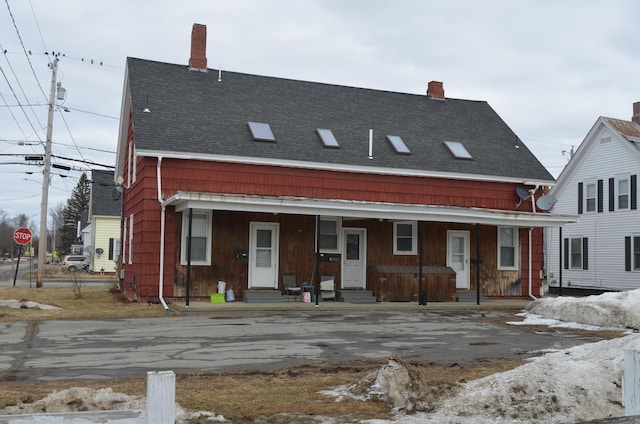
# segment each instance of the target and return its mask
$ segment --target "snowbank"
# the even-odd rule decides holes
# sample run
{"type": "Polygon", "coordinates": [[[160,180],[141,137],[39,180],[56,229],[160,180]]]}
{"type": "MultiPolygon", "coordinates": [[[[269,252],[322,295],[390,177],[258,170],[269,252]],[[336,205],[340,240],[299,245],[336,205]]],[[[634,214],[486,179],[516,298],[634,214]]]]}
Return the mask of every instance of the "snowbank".
{"type": "Polygon", "coordinates": [[[14,309],[29,309],[52,310],[61,310],[62,308],[55,306],[51,305],[41,304],[36,302],[24,300],[19,301],[17,300],[12,299],[8,300],[0,300],[0,307],[6,307],[14,309]]]}
{"type": "MultiPolygon", "coordinates": [[[[523,423],[540,422],[551,423],[571,423],[625,415],[621,392],[625,350],[640,350],[640,334],[631,334],[616,339],[587,344],[558,352],[548,353],[512,370],[496,374],[461,385],[456,394],[443,400],[434,412],[409,415],[399,412],[394,421],[378,420],[368,420],[368,424],[399,423],[405,424],[424,423],[455,424],[523,423]]],[[[640,289],[628,292],[612,293],[581,298],[564,297],[539,299],[529,304],[526,309],[524,322],[530,324],[564,325],[570,327],[588,329],[616,328],[621,329],[640,329],[640,289]]],[[[370,393],[374,395],[379,392],[379,386],[371,385],[370,393]]],[[[386,381],[393,378],[389,371],[398,367],[386,368],[386,381]]],[[[404,380],[404,371],[397,369],[398,381],[404,380]]],[[[388,401],[393,398],[383,393],[380,398],[388,401]]]]}

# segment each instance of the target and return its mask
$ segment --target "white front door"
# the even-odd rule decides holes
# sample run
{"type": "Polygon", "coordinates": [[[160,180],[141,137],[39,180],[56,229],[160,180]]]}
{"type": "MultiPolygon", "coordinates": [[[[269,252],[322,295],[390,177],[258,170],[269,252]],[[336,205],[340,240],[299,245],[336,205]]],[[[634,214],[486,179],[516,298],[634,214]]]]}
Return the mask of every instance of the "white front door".
{"type": "Polygon", "coordinates": [[[451,267],[456,273],[456,289],[470,289],[470,275],[469,266],[470,244],[469,246],[470,234],[468,231],[448,231],[447,248],[447,266],[451,267]]]}
{"type": "Polygon", "coordinates": [[[248,288],[271,288],[276,289],[278,286],[278,268],[279,246],[278,242],[279,238],[279,223],[250,222],[250,235],[249,239],[250,249],[249,255],[248,288]]]}
{"type": "Polygon", "coordinates": [[[342,276],[342,288],[351,288],[362,289],[366,288],[366,229],[344,228],[343,247],[342,276]]]}

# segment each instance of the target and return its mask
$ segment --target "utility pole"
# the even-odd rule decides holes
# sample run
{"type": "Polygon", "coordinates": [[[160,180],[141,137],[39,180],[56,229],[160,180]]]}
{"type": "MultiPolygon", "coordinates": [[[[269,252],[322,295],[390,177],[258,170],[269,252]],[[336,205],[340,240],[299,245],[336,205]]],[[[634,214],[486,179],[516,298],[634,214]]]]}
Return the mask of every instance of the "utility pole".
{"type": "Polygon", "coordinates": [[[42,190],[39,237],[36,285],[39,288],[43,286],[43,282],[44,266],[46,261],[47,243],[47,225],[48,203],[48,194],[50,181],[51,153],[53,118],[55,104],[57,67],[58,59],[54,56],[51,64],[52,74],[50,94],[48,109],[48,120],[46,138],[42,190]]]}

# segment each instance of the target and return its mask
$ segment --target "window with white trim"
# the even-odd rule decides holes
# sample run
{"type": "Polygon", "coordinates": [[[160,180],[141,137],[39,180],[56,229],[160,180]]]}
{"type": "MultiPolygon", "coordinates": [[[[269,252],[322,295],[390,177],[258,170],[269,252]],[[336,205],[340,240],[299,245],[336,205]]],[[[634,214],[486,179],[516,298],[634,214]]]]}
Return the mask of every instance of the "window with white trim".
{"type": "Polygon", "coordinates": [[[406,221],[404,222],[394,222],[393,231],[393,253],[396,255],[413,255],[417,254],[417,222],[413,221],[406,221]]]}
{"type": "Polygon", "coordinates": [[[625,209],[629,209],[629,179],[618,179],[616,185],[617,193],[617,210],[625,209]]]}
{"type": "MultiPolygon", "coordinates": [[[[191,240],[191,265],[211,265],[212,223],[212,215],[211,211],[192,210],[191,240]]],[[[185,210],[182,215],[181,260],[181,265],[187,265],[189,246],[188,242],[189,228],[189,211],[185,210]]]]}
{"type": "Polygon", "coordinates": [[[581,270],[586,270],[589,268],[588,263],[588,238],[584,237],[572,237],[564,239],[564,250],[563,254],[564,264],[564,269],[581,270]]]}
{"type": "Polygon", "coordinates": [[[517,248],[519,244],[518,237],[518,230],[514,227],[498,227],[498,269],[511,270],[518,269],[518,250],[517,248]]]}
{"type": "Polygon", "coordinates": [[[341,218],[337,217],[321,217],[319,225],[320,227],[318,232],[319,238],[318,242],[320,252],[328,252],[339,253],[340,247],[340,240],[341,218]]]}
{"type": "Polygon", "coordinates": [[[129,218],[129,236],[128,241],[129,239],[128,250],[128,263],[132,265],[132,254],[133,238],[134,218],[134,214],[131,214],[129,218]]]}
{"type": "Polygon", "coordinates": [[[123,221],[123,228],[122,235],[123,239],[122,242],[122,256],[121,260],[123,264],[126,263],[127,259],[126,255],[128,236],[127,238],[128,224],[128,219],[125,217],[123,221]]]}
{"type": "Polygon", "coordinates": [[[640,235],[634,235],[632,236],[625,236],[625,271],[640,271],[640,235]]]}
{"type": "Polygon", "coordinates": [[[596,212],[597,196],[596,183],[586,183],[585,210],[588,212],[596,212]]]}

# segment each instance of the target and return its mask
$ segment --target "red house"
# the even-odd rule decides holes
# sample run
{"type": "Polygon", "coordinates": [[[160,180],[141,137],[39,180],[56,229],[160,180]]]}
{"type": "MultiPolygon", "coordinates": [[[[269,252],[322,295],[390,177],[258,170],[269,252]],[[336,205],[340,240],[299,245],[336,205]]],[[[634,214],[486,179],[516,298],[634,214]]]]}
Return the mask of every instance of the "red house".
{"type": "Polygon", "coordinates": [[[123,190],[122,266],[120,275],[122,290],[131,299],[208,298],[223,280],[240,301],[282,300],[283,275],[291,275],[295,283],[319,286],[320,276],[332,277],[337,301],[453,301],[466,291],[484,296],[539,296],[543,273],[543,229],[574,221],[573,217],[541,211],[535,203],[555,180],[486,102],[445,98],[442,82],[430,82],[425,96],[245,74],[207,68],[205,25],[193,25],[190,63],[181,65],[128,58],[115,175],[123,190]]]}

